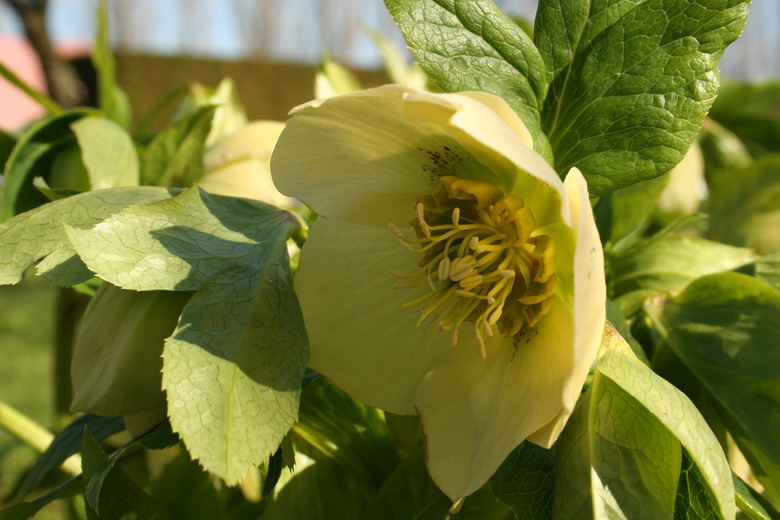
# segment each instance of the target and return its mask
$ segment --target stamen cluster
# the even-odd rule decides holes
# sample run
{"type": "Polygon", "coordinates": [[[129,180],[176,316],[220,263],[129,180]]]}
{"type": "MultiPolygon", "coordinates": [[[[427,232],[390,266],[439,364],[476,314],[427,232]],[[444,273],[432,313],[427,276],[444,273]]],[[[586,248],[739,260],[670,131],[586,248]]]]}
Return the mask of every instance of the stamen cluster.
{"type": "Polygon", "coordinates": [[[482,356],[486,356],[484,335],[493,336],[495,327],[504,336],[517,335],[524,326],[533,327],[548,310],[556,286],[553,242],[548,235],[535,233],[536,223],[532,212],[517,195],[506,195],[497,187],[488,183],[449,176],[443,177],[431,196],[420,197],[416,206],[416,218],[412,223],[416,231],[417,238],[408,238],[392,223],[389,228],[398,236],[398,243],[408,251],[424,255],[418,264],[421,269],[413,274],[392,273],[402,278],[420,278],[416,283],[397,287],[406,288],[428,284],[431,291],[403,305],[408,307],[419,306],[420,316],[416,324],[425,328],[437,323],[442,330],[451,331],[453,345],[457,344],[459,326],[467,321],[475,324],[475,332],[482,356]]]}

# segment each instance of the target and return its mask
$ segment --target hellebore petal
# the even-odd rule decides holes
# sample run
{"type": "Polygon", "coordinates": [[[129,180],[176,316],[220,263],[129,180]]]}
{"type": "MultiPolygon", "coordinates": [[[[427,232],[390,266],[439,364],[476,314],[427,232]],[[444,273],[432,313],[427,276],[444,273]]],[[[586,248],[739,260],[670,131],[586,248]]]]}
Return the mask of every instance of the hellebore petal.
{"type": "Polygon", "coordinates": [[[300,206],[299,202],[280,193],[273,184],[270,172],[270,160],[273,149],[284,127],[284,123],[273,121],[257,121],[245,125],[218,142],[206,151],[203,158],[205,173],[198,183],[200,187],[211,193],[256,199],[286,209],[290,209],[300,206]]]}
{"type": "Polygon", "coordinates": [[[71,410],[107,416],[127,415],[162,407],[165,403],[161,382],[163,340],[172,334],[182,310],[192,293],[160,291],[140,292],[125,290],[104,282],[88,305],[76,336],[71,369],[74,392],[71,410]]]}
{"type": "Polygon", "coordinates": [[[526,438],[547,448],[554,442],[573,409],[599,345],[604,324],[606,295],[602,251],[582,174],[573,168],[564,183],[532,148],[528,132],[502,99],[483,93],[431,94],[391,85],[314,103],[297,109],[283,131],[271,160],[274,181],[284,193],[301,199],[321,215],[304,246],[295,281],[311,345],[311,365],[360,400],[395,413],[418,413],[424,432],[428,472],[439,487],[455,501],[481,488],[511,450],[526,438]]]}

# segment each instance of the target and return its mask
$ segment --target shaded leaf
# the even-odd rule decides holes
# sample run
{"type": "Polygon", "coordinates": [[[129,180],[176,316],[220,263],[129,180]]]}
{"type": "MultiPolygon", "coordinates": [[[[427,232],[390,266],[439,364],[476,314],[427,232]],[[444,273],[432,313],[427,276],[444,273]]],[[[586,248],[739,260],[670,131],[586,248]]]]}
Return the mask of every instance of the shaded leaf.
{"type": "Polygon", "coordinates": [[[755,156],[769,152],[780,152],[780,103],[780,80],[772,79],[767,81],[750,83],[729,82],[722,85],[711,111],[710,116],[745,141],[755,156]]]}
{"type": "Polygon", "coordinates": [[[128,133],[109,119],[89,115],[70,125],[81,149],[81,158],[88,173],[92,190],[126,186],[134,186],[139,184],[139,166],[135,147],[128,133]]]}
{"type": "Polygon", "coordinates": [[[491,486],[496,496],[511,508],[517,518],[531,520],[544,520],[552,518],[552,505],[555,475],[555,460],[556,446],[549,449],[542,448],[526,441],[513,451],[499,468],[490,481],[491,486]]]}

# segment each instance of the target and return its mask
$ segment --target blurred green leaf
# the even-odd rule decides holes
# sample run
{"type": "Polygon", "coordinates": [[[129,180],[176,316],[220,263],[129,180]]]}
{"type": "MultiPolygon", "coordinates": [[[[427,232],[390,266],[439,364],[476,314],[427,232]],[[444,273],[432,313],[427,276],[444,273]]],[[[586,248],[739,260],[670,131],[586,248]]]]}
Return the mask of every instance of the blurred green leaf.
{"type": "Polygon", "coordinates": [[[547,90],[548,79],[545,74],[545,65],[533,42],[519,26],[497,8],[491,0],[385,0],[385,4],[406,38],[409,48],[423,70],[445,91],[483,91],[503,97],[520,117],[533,136],[535,150],[551,162],[552,158],[550,147],[540,125],[540,112],[547,90]]]}
{"type": "Polygon", "coordinates": [[[0,520],[26,520],[32,517],[47,505],[56,500],[73,496],[78,494],[83,490],[82,477],[80,474],[61,484],[47,493],[35,499],[28,502],[16,503],[0,509],[0,520]]]}
{"type": "Polygon", "coordinates": [[[67,147],[75,144],[75,138],[70,128],[72,123],[84,117],[99,114],[95,110],[83,108],[60,113],[46,118],[31,126],[20,138],[5,164],[4,175],[3,218],[8,218],[46,203],[48,201],[33,185],[33,176],[47,176],[58,153],[67,147]]]}
{"type": "Polygon", "coordinates": [[[498,498],[510,507],[516,518],[531,520],[544,520],[552,518],[552,506],[555,476],[555,461],[556,447],[545,449],[526,441],[516,448],[501,465],[490,481],[493,491],[498,498]]]}
{"type": "Polygon", "coordinates": [[[741,171],[734,171],[719,182],[710,184],[710,193],[711,235],[714,239],[734,245],[755,247],[758,251],[763,253],[780,252],[780,232],[777,224],[780,224],[780,154],[770,154],[760,158],[741,171]]]}
{"type": "Polygon", "coordinates": [[[361,90],[363,87],[358,78],[346,67],[333,61],[326,55],[320,63],[315,76],[315,98],[320,99],[324,99],[361,90]]]}
{"type": "Polygon", "coordinates": [[[635,247],[610,261],[610,266],[614,274],[613,286],[616,296],[643,289],[651,289],[663,292],[676,292],[698,277],[708,274],[731,270],[753,261],[756,257],[750,250],[734,247],[703,239],[672,234],[664,234],[652,239],[643,241],[635,247]]]}
{"type": "Polygon", "coordinates": [[[750,83],[729,82],[722,85],[711,111],[710,116],[744,141],[755,156],[770,152],[780,152],[780,79],[773,79],[764,82],[750,83]]]}
{"type": "Polygon", "coordinates": [[[642,234],[647,228],[660,197],[669,180],[668,176],[664,175],[660,177],[632,185],[607,194],[599,199],[598,203],[594,209],[601,239],[607,250],[618,251],[640,238],[642,234]]]}
{"type": "Polygon", "coordinates": [[[745,513],[747,517],[753,520],[780,520],[780,513],[771,504],[736,475],[732,475],[736,493],[736,502],[739,509],[745,513]]]}
{"type": "Polygon", "coordinates": [[[85,496],[87,508],[92,510],[102,520],[124,520],[128,518],[142,518],[151,520],[168,518],[164,511],[152,501],[149,495],[120,469],[112,466],[110,472],[103,473],[101,469],[109,462],[109,458],[94,438],[85,427],[81,450],[82,458],[83,478],[86,484],[85,496]],[[96,475],[102,482],[91,493],[89,487],[96,475]]]}
{"type": "Polygon", "coordinates": [[[69,244],[62,222],[77,227],[89,227],[133,204],[164,199],[172,196],[171,190],[161,188],[137,187],[89,192],[49,203],[0,223],[0,242],[4,245],[0,250],[0,284],[14,284],[19,282],[28,268],[40,260],[45,259],[38,267],[39,273],[54,283],[68,285],[88,280],[93,275],[75,255],[69,244]]]}
{"type": "Polygon", "coordinates": [[[289,232],[298,226],[298,221],[288,213],[258,201],[209,194],[194,187],[185,190],[175,198],[130,207],[89,229],[67,228],[71,243],[87,266],[103,279],[119,287],[138,291],[159,290],[195,291],[221,271],[234,265],[257,265],[267,260],[267,248],[273,249],[285,241],[289,232]]]}
{"type": "Polygon", "coordinates": [[[141,154],[141,183],[148,185],[187,187],[199,179],[203,172],[203,156],[206,140],[211,130],[212,121],[217,107],[212,105],[202,107],[168,127],[158,134],[141,154]]]}
{"type": "Polygon", "coordinates": [[[707,2],[668,2],[664,0],[596,0],[588,2],[573,2],[565,0],[541,0],[537,13],[534,39],[544,60],[550,86],[542,111],[542,127],[550,140],[558,172],[563,175],[574,165],[586,176],[591,195],[596,196],[661,175],[680,162],[694,139],[718,91],[718,61],[725,48],[738,37],[747,18],[749,0],[711,0],[707,2]]]}
{"type": "Polygon", "coordinates": [[[91,59],[97,73],[98,93],[98,105],[112,121],[124,128],[128,128],[132,120],[131,107],[126,94],[116,81],[115,61],[112,53],[107,2],[106,0],[99,0],[96,13],[97,25],[97,35],[92,50],[91,59]]]}
{"type": "Polygon", "coordinates": [[[48,448],[36,460],[34,464],[26,474],[16,493],[16,498],[20,499],[36,488],[46,474],[53,469],[59,466],[69,457],[79,452],[84,428],[88,427],[97,440],[101,440],[120,431],[124,430],[124,423],[120,417],[102,417],[91,414],[84,414],[71,421],[63,430],[58,433],[48,448]]]}
{"type": "Polygon", "coordinates": [[[153,500],[163,508],[171,518],[178,518],[190,520],[211,520],[222,517],[222,507],[220,497],[209,474],[202,469],[195,461],[191,460],[186,451],[182,450],[175,457],[167,463],[158,477],[153,480],[150,491],[153,500]]]}
{"type": "Polygon", "coordinates": [[[50,97],[31,86],[3,64],[0,62],[0,76],[26,94],[45,109],[48,114],[53,115],[62,112],[62,108],[50,97]]]}
{"type": "Polygon", "coordinates": [[[652,313],[670,348],[692,373],[716,403],[715,410],[749,462],[755,475],[774,497],[780,497],[780,383],[777,368],[780,364],[780,351],[777,347],[780,327],[777,317],[780,312],[780,293],[761,281],[740,273],[723,273],[703,277],[690,284],[680,295],[652,313]]]}
{"type": "Polygon", "coordinates": [[[281,488],[275,498],[271,501],[262,517],[262,520],[284,520],[295,519],[318,520],[359,520],[368,502],[357,479],[352,475],[344,473],[340,465],[330,460],[323,460],[296,472],[287,484],[281,488]]]}
{"type": "Polygon", "coordinates": [[[689,399],[635,358],[627,344],[612,329],[605,334],[605,346],[597,363],[592,382],[558,441],[553,516],[557,518],[616,518],[669,519],[676,511],[685,512],[694,503],[701,504],[717,518],[734,518],[734,492],[728,465],[716,438],[689,399]],[[680,482],[697,485],[697,489],[680,487],[680,482]]]}
{"type": "Polygon", "coordinates": [[[278,448],[282,440],[297,419],[302,379],[308,360],[308,342],[298,301],[292,289],[286,247],[286,233],[278,233],[273,241],[269,240],[263,247],[264,254],[255,266],[234,266],[213,276],[192,297],[185,307],[173,336],[166,341],[163,356],[163,387],[167,394],[169,417],[174,430],[181,436],[190,453],[209,471],[223,478],[228,485],[236,484],[250,468],[266,461],[278,448]]]}
{"type": "Polygon", "coordinates": [[[189,86],[188,95],[184,99],[173,117],[173,123],[194,115],[202,108],[210,106],[215,107],[214,113],[209,132],[204,145],[209,147],[233,133],[247,123],[246,113],[234,81],[230,78],[224,78],[214,89],[195,83],[189,86]]]}
{"type": "Polygon", "coordinates": [[[4,168],[5,164],[9,157],[12,151],[16,144],[16,140],[10,135],[4,131],[0,131],[0,165],[4,168]]]}
{"type": "Polygon", "coordinates": [[[308,384],[302,395],[299,421],[292,430],[298,450],[315,460],[332,460],[343,467],[345,472],[355,476],[366,495],[373,496],[400,462],[393,434],[383,417],[383,412],[358,402],[323,377],[308,384]]]}
{"type": "Polygon", "coordinates": [[[93,190],[126,186],[134,186],[139,184],[139,170],[138,159],[134,143],[127,132],[111,120],[95,116],[89,116],[81,119],[71,125],[81,151],[81,158],[89,175],[90,185],[93,190]]]}

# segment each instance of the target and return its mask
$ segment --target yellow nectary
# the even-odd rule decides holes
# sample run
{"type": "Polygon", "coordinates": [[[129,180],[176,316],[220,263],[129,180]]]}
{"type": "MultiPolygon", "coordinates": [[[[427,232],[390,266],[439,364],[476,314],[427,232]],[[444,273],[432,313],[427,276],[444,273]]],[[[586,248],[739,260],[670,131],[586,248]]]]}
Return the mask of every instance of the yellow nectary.
{"type": "Polygon", "coordinates": [[[500,189],[490,183],[447,176],[442,178],[431,196],[420,197],[416,207],[417,219],[412,222],[417,234],[417,239],[405,237],[393,223],[389,227],[398,235],[400,245],[409,251],[425,255],[419,263],[420,270],[413,274],[393,273],[402,278],[421,278],[416,284],[397,286],[403,288],[428,284],[430,292],[405,304],[405,306],[420,306],[420,316],[416,324],[427,328],[437,322],[442,330],[452,331],[452,345],[457,343],[459,326],[465,321],[473,322],[482,357],[486,355],[483,333],[492,336],[494,326],[505,336],[517,335],[524,325],[534,326],[550,307],[549,299],[556,286],[553,242],[548,235],[534,233],[536,225],[533,214],[518,195],[505,195],[500,189]]]}

